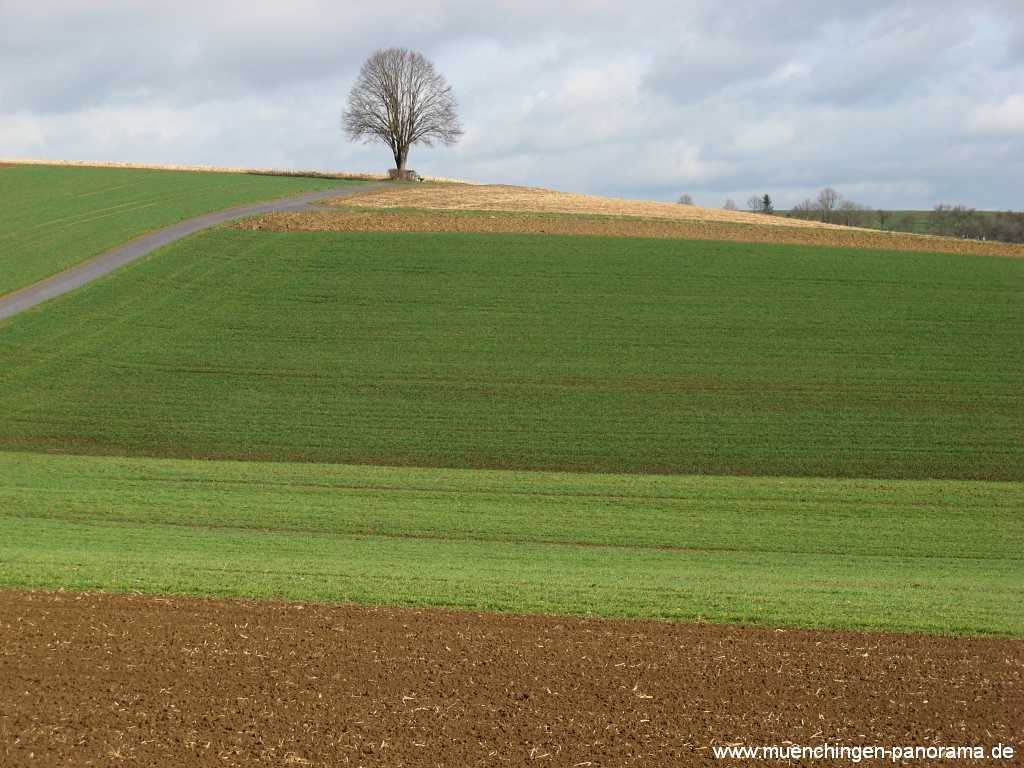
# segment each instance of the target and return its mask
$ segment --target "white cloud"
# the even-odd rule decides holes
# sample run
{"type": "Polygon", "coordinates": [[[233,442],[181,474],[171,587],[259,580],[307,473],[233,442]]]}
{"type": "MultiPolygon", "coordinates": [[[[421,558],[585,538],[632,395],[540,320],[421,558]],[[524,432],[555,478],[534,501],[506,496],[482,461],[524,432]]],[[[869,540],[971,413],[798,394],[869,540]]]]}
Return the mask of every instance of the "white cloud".
{"type": "Polygon", "coordinates": [[[402,44],[425,51],[454,85],[466,134],[456,148],[414,149],[410,163],[425,173],[670,200],[685,191],[713,204],[767,190],[784,206],[829,183],[873,206],[924,207],[951,197],[981,207],[1019,207],[1017,174],[1024,151],[1024,30],[1017,0],[979,0],[968,8],[956,0],[832,3],[809,0],[735,0],[725,13],[714,0],[635,0],[626,8],[609,0],[577,2],[440,0],[432,4],[402,0],[380,6],[334,0],[305,0],[285,6],[269,0],[183,0],[174,4],[135,3],[128,0],[77,0],[29,4],[0,1],[0,155],[382,171],[390,162],[386,148],[347,143],[339,131],[340,108],[362,60],[377,47],[402,44]]]}
{"type": "Polygon", "coordinates": [[[738,154],[785,150],[790,147],[796,136],[796,128],[790,121],[777,119],[768,120],[745,123],[737,127],[732,138],[732,144],[738,154]]]}
{"type": "Polygon", "coordinates": [[[1019,137],[1024,136],[1024,93],[1017,93],[1006,97],[1003,101],[995,104],[985,104],[975,108],[968,119],[968,126],[970,130],[982,134],[1015,136],[1019,137]]]}

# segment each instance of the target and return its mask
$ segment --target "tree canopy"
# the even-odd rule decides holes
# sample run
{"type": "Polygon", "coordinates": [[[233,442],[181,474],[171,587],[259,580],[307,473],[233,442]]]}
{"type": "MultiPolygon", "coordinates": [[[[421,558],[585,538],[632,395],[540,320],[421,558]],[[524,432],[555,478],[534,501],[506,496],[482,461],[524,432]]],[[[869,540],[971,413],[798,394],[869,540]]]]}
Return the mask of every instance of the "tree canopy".
{"type": "Polygon", "coordinates": [[[399,173],[405,172],[410,147],[417,144],[432,146],[437,142],[446,145],[453,145],[463,133],[456,111],[456,101],[451,87],[445,79],[421,53],[402,48],[389,48],[376,51],[363,64],[356,82],[349,94],[342,121],[344,130],[350,139],[385,143],[391,150],[399,173]]]}

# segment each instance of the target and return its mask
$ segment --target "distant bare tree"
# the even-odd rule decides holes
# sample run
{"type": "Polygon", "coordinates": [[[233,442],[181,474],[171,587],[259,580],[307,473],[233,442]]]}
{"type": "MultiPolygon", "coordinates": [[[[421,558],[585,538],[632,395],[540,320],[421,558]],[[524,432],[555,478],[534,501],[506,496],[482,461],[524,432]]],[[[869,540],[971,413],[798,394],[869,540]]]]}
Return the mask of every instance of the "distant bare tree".
{"type": "Polygon", "coordinates": [[[935,206],[923,222],[911,218],[911,214],[906,214],[903,219],[894,221],[894,229],[902,228],[908,231],[920,230],[920,224],[925,224],[926,230],[934,234],[953,237],[1011,242],[1024,242],[1024,212],[981,212],[963,205],[940,204],[935,206]]]}
{"type": "Polygon", "coordinates": [[[941,204],[936,205],[928,217],[929,227],[934,234],[963,238],[980,239],[985,237],[985,220],[975,209],[960,205],[953,206],[941,204]]]}
{"type": "Polygon", "coordinates": [[[724,210],[734,211],[738,210],[737,204],[732,198],[728,198],[723,205],[724,210]]]}
{"type": "Polygon", "coordinates": [[[694,205],[693,197],[689,194],[683,193],[677,200],[678,204],[685,205],[694,205]]]}
{"type": "Polygon", "coordinates": [[[436,142],[446,145],[455,144],[463,132],[456,115],[456,102],[451,87],[422,54],[402,48],[388,48],[376,51],[363,64],[356,82],[349,94],[342,120],[344,130],[350,139],[368,142],[378,141],[387,145],[392,150],[399,178],[404,174],[410,147],[417,144],[432,146],[436,142]]]}
{"type": "Polygon", "coordinates": [[[820,191],[814,199],[806,199],[794,206],[785,214],[793,218],[808,220],[818,219],[824,222],[832,222],[852,226],[869,226],[869,207],[844,198],[833,188],[829,187],[820,191]]]}
{"type": "Polygon", "coordinates": [[[839,200],[839,195],[836,190],[830,187],[826,187],[820,191],[816,200],[823,222],[827,222],[831,221],[833,211],[836,207],[839,200]]]}
{"type": "Polygon", "coordinates": [[[756,213],[761,212],[763,200],[760,195],[753,195],[748,198],[746,205],[749,211],[756,213]]]}
{"type": "Polygon", "coordinates": [[[789,214],[795,218],[809,220],[817,217],[819,213],[817,204],[815,201],[808,198],[793,207],[789,214]]]}
{"type": "Polygon", "coordinates": [[[931,233],[938,235],[946,235],[948,236],[952,234],[952,227],[951,223],[953,206],[946,204],[937,204],[928,216],[928,228],[931,233]]]}
{"type": "Polygon", "coordinates": [[[1005,211],[996,213],[991,219],[988,236],[992,239],[1020,243],[1024,242],[1024,212],[1005,211]]]}
{"type": "Polygon", "coordinates": [[[836,218],[838,222],[847,226],[858,226],[862,225],[868,211],[867,207],[849,200],[841,199],[836,208],[836,218]]]}

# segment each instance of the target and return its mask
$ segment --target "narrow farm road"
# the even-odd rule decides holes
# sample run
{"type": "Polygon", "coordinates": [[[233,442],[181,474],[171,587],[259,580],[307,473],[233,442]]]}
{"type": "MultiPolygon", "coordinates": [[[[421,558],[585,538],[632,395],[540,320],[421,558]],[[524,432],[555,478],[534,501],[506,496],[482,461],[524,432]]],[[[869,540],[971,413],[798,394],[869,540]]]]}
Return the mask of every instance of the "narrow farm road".
{"type": "Polygon", "coordinates": [[[386,187],[386,183],[347,186],[297,195],[266,202],[239,206],[202,215],[152,232],[46,279],[4,296],[0,297],[0,320],[10,317],[91,282],[164,246],[190,235],[222,223],[254,215],[276,212],[301,210],[310,204],[326,198],[341,197],[386,187]]]}

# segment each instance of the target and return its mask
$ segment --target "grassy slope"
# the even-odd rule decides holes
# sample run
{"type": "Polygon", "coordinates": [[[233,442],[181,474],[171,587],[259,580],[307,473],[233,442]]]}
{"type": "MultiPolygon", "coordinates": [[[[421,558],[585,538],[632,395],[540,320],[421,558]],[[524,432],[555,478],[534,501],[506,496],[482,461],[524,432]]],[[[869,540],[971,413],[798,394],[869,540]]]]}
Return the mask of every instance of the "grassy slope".
{"type": "MultiPolygon", "coordinates": [[[[886,216],[885,223],[885,230],[890,231],[929,235],[933,234],[930,222],[931,210],[898,209],[894,210],[885,209],[886,216]]],[[[881,224],[876,209],[864,213],[861,222],[856,225],[875,229],[881,229],[881,224]]],[[[997,215],[998,211],[976,211],[980,216],[990,219],[997,215]]],[[[801,218],[787,210],[785,211],[777,211],[775,214],[793,218],[801,218]]]]}
{"type": "Polygon", "coordinates": [[[0,169],[0,295],[11,292],[79,263],[146,232],[211,211],[303,192],[346,185],[344,181],[270,176],[104,168],[83,168],[48,166],[14,166],[0,169]]]}
{"type": "Polygon", "coordinates": [[[833,627],[1024,635],[1023,485],[973,482],[622,476],[186,461],[0,453],[0,586],[123,590],[425,605],[833,627]]]}
{"type": "Polygon", "coordinates": [[[289,234],[219,230],[176,244],[172,249],[40,309],[0,324],[0,447],[92,453],[445,466],[479,466],[625,472],[1024,479],[1024,262],[1005,259],[837,250],[730,243],[479,235],[289,234]]]}

